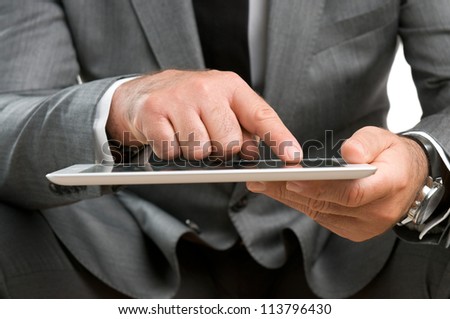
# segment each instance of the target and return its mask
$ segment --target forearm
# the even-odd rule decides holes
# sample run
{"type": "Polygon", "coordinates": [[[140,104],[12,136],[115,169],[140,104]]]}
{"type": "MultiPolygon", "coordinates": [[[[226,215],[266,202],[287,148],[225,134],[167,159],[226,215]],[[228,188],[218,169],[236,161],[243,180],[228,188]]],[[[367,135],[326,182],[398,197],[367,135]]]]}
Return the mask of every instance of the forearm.
{"type": "Polygon", "coordinates": [[[65,192],[57,191],[50,187],[45,175],[50,172],[75,163],[95,163],[95,150],[96,146],[93,128],[95,117],[96,106],[105,91],[116,79],[114,78],[97,81],[71,87],[49,95],[45,95],[37,93],[27,95],[5,94],[0,97],[0,124],[2,128],[0,163],[1,167],[0,174],[0,200],[16,205],[34,209],[61,205],[78,200],[101,195],[100,187],[72,188],[65,192]]]}

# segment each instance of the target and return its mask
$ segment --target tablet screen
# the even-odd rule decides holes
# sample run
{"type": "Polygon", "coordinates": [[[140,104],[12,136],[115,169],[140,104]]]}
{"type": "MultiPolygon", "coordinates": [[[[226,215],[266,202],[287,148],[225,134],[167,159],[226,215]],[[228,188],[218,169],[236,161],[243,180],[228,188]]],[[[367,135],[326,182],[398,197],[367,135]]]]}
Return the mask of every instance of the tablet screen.
{"type": "Polygon", "coordinates": [[[300,166],[304,168],[340,167],[346,164],[342,159],[326,159],[319,158],[315,159],[305,159],[299,164],[289,164],[279,160],[246,160],[222,161],[218,160],[210,161],[203,160],[199,161],[183,160],[184,159],[154,161],[148,164],[124,164],[111,166],[103,165],[94,165],[80,172],[81,173],[123,172],[123,173],[152,171],[155,172],[159,171],[212,170],[241,169],[256,169],[291,168],[300,166]]]}

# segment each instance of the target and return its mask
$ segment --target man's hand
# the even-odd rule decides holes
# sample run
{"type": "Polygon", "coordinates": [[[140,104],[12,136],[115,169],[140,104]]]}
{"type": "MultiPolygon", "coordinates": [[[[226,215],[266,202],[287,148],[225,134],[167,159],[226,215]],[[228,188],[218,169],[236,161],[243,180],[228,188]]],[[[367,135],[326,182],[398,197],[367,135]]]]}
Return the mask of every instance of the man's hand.
{"type": "Polygon", "coordinates": [[[127,145],[150,144],[157,156],[164,159],[177,157],[182,155],[186,158],[199,160],[211,155],[223,157],[239,152],[252,157],[258,152],[254,136],[262,138],[270,136],[273,151],[282,159],[286,161],[301,160],[301,149],[295,138],[284,125],[274,110],[238,76],[231,72],[207,71],[184,71],[168,70],[163,72],[141,77],[122,84],[116,91],[113,97],[106,129],[110,137],[127,145]]]}
{"type": "Polygon", "coordinates": [[[409,139],[398,136],[385,130],[373,127],[367,127],[360,130],[344,143],[341,150],[343,158],[349,163],[369,163],[378,167],[375,175],[363,179],[346,181],[314,181],[292,182],[250,183],[246,184],[249,190],[263,193],[306,214],[320,224],[338,235],[354,241],[363,241],[383,233],[395,225],[406,213],[423,185],[428,173],[428,162],[425,154],[417,143],[409,139]]]}

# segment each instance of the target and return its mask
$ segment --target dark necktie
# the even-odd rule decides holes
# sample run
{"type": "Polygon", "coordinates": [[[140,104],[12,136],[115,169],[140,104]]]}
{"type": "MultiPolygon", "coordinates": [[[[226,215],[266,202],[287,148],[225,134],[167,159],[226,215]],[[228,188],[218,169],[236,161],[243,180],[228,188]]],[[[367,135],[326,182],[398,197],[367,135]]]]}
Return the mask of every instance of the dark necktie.
{"type": "Polygon", "coordinates": [[[248,44],[248,17],[249,5],[248,0],[192,0],[200,39],[206,68],[228,71],[233,71],[240,75],[247,83],[251,84],[249,51],[248,44]]]}

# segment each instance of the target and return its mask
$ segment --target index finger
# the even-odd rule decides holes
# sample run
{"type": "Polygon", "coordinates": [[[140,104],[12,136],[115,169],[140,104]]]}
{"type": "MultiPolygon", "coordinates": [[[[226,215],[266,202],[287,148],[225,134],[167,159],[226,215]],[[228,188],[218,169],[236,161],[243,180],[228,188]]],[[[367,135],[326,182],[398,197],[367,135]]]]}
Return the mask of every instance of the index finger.
{"type": "Polygon", "coordinates": [[[272,107],[271,107],[249,87],[245,84],[244,86],[238,86],[235,90],[230,104],[239,121],[244,128],[251,133],[256,135],[264,141],[281,160],[288,162],[299,162],[302,158],[302,150],[299,143],[282,121],[272,107]]]}

